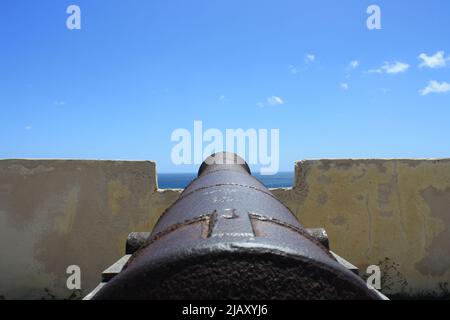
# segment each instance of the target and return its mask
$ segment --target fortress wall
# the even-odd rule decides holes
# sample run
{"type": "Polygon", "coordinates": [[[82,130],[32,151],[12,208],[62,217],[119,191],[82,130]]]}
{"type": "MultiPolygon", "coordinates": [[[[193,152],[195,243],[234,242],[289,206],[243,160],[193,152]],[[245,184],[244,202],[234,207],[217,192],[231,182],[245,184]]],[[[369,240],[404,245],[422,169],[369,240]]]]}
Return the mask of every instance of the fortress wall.
{"type": "Polygon", "coordinates": [[[63,299],[74,298],[66,286],[66,268],[70,265],[78,265],[81,269],[82,295],[86,294],[100,282],[101,272],[124,254],[126,238],[130,231],[147,231],[152,228],[159,216],[180,194],[176,191],[157,191],[155,162],[143,161],[89,161],[67,160],[1,160],[0,168],[0,295],[7,299],[25,298],[30,299],[63,299]]]}
{"type": "Polygon", "coordinates": [[[383,293],[404,296],[431,296],[449,295],[450,269],[450,159],[440,160],[331,160],[303,161],[296,164],[296,179],[294,188],[289,190],[278,190],[274,192],[296,215],[306,227],[324,227],[327,231],[330,239],[331,249],[357,266],[365,273],[368,265],[379,265],[382,272],[381,284],[383,293]]]}
{"type": "MultiPolygon", "coordinates": [[[[100,280],[101,271],[123,255],[126,236],[130,231],[148,231],[153,227],[161,213],[177,199],[182,190],[157,190],[156,163],[147,161],[25,160],[0,160],[0,298],[57,299],[75,298],[89,292],[100,280]],[[79,265],[82,271],[82,292],[75,294],[66,288],[66,268],[70,265],[79,265]]],[[[383,293],[407,296],[448,294],[447,288],[450,278],[450,160],[319,160],[297,162],[296,167],[296,180],[293,188],[272,190],[307,227],[325,227],[330,237],[331,249],[359,267],[363,273],[370,264],[380,265],[382,273],[382,289],[383,293]]]]}

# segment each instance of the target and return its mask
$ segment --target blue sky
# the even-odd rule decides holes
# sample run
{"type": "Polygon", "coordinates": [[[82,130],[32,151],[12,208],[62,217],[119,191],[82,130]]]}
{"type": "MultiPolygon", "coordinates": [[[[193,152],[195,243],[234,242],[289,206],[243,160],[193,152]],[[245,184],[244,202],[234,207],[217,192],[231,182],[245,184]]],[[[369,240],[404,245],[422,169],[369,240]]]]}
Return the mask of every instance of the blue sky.
{"type": "Polygon", "coordinates": [[[333,0],[302,1],[226,0],[152,0],[88,0],[5,0],[0,4],[0,158],[58,158],[156,160],[160,172],[183,172],[195,170],[198,166],[175,166],[171,161],[171,133],[178,128],[193,130],[193,122],[201,119],[205,128],[280,129],[280,170],[291,171],[296,160],[318,158],[433,158],[450,156],[450,94],[448,86],[450,82],[450,2],[446,0],[389,1],[333,0]],[[72,4],[79,5],[82,13],[82,30],[66,29],[66,8],[72,4]],[[367,30],[367,6],[379,4],[382,14],[382,30],[367,30]],[[440,92],[421,91],[436,80],[430,88],[440,92]]]}

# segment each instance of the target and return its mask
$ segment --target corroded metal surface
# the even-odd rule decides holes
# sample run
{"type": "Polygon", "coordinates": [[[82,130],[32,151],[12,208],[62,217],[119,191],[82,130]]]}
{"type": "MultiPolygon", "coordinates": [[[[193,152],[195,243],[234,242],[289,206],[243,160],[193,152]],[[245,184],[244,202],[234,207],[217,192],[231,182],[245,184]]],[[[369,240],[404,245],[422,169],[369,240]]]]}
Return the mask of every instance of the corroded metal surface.
{"type": "Polygon", "coordinates": [[[243,160],[232,154],[221,154],[207,160],[200,168],[198,177],[184,191],[176,203],[165,212],[144,244],[134,253],[121,273],[115,277],[95,295],[95,299],[376,299],[377,295],[370,291],[362,280],[339,264],[324,245],[326,233],[313,236],[301,225],[288,209],[271,194],[260,182],[250,175],[250,170],[243,160]],[[213,163],[217,156],[226,160],[219,163],[213,163]]]}
{"type": "Polygon", "coordinates": [[[126,245],[126,254],[132,254],[136,252],[145,242],[148,237],[150,236],[150,232],[133,232],[128,235],[126,245]]]}

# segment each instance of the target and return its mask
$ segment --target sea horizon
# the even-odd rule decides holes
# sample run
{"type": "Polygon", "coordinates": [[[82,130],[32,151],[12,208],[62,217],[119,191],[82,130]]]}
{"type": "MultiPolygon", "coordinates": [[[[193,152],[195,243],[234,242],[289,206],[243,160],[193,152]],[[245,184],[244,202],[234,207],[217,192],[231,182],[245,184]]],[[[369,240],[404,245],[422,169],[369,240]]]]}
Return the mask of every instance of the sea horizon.
{"type": "MultiPolygon", "coordinates": [[[[161,189],[183,189],[192,181],[197,177],[197,173],[159,173],[157,177],[158,179],[158,187],[161,189]]],[[[257,173],[251,174],[268,188],[289,188],[293,186],[294,178],[294,172],[285,171],[287,172],[280,172],[274,175],[268,176],[257,173]]]]}

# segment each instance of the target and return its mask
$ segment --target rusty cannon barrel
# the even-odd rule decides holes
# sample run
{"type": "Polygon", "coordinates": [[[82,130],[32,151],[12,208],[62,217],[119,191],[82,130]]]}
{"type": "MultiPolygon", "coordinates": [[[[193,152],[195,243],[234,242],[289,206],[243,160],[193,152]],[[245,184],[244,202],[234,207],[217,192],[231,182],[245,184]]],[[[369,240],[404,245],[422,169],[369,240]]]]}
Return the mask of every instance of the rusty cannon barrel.
{"type": "Polygon", "coordinates": [[[186,188],[179,198],[160,218],[153,230],[129,259],[121,271],[105,284],[93,295],[93,299],[284,299],[380,299],[379,295],[367,286],[365,282],[347,268],[328,250],[326,241],[303,227],[296,218],[265,186],[252,176],[248,165],[235,154],[221,153],[210,157],[200,167],[197,178],[186,188]]]}

